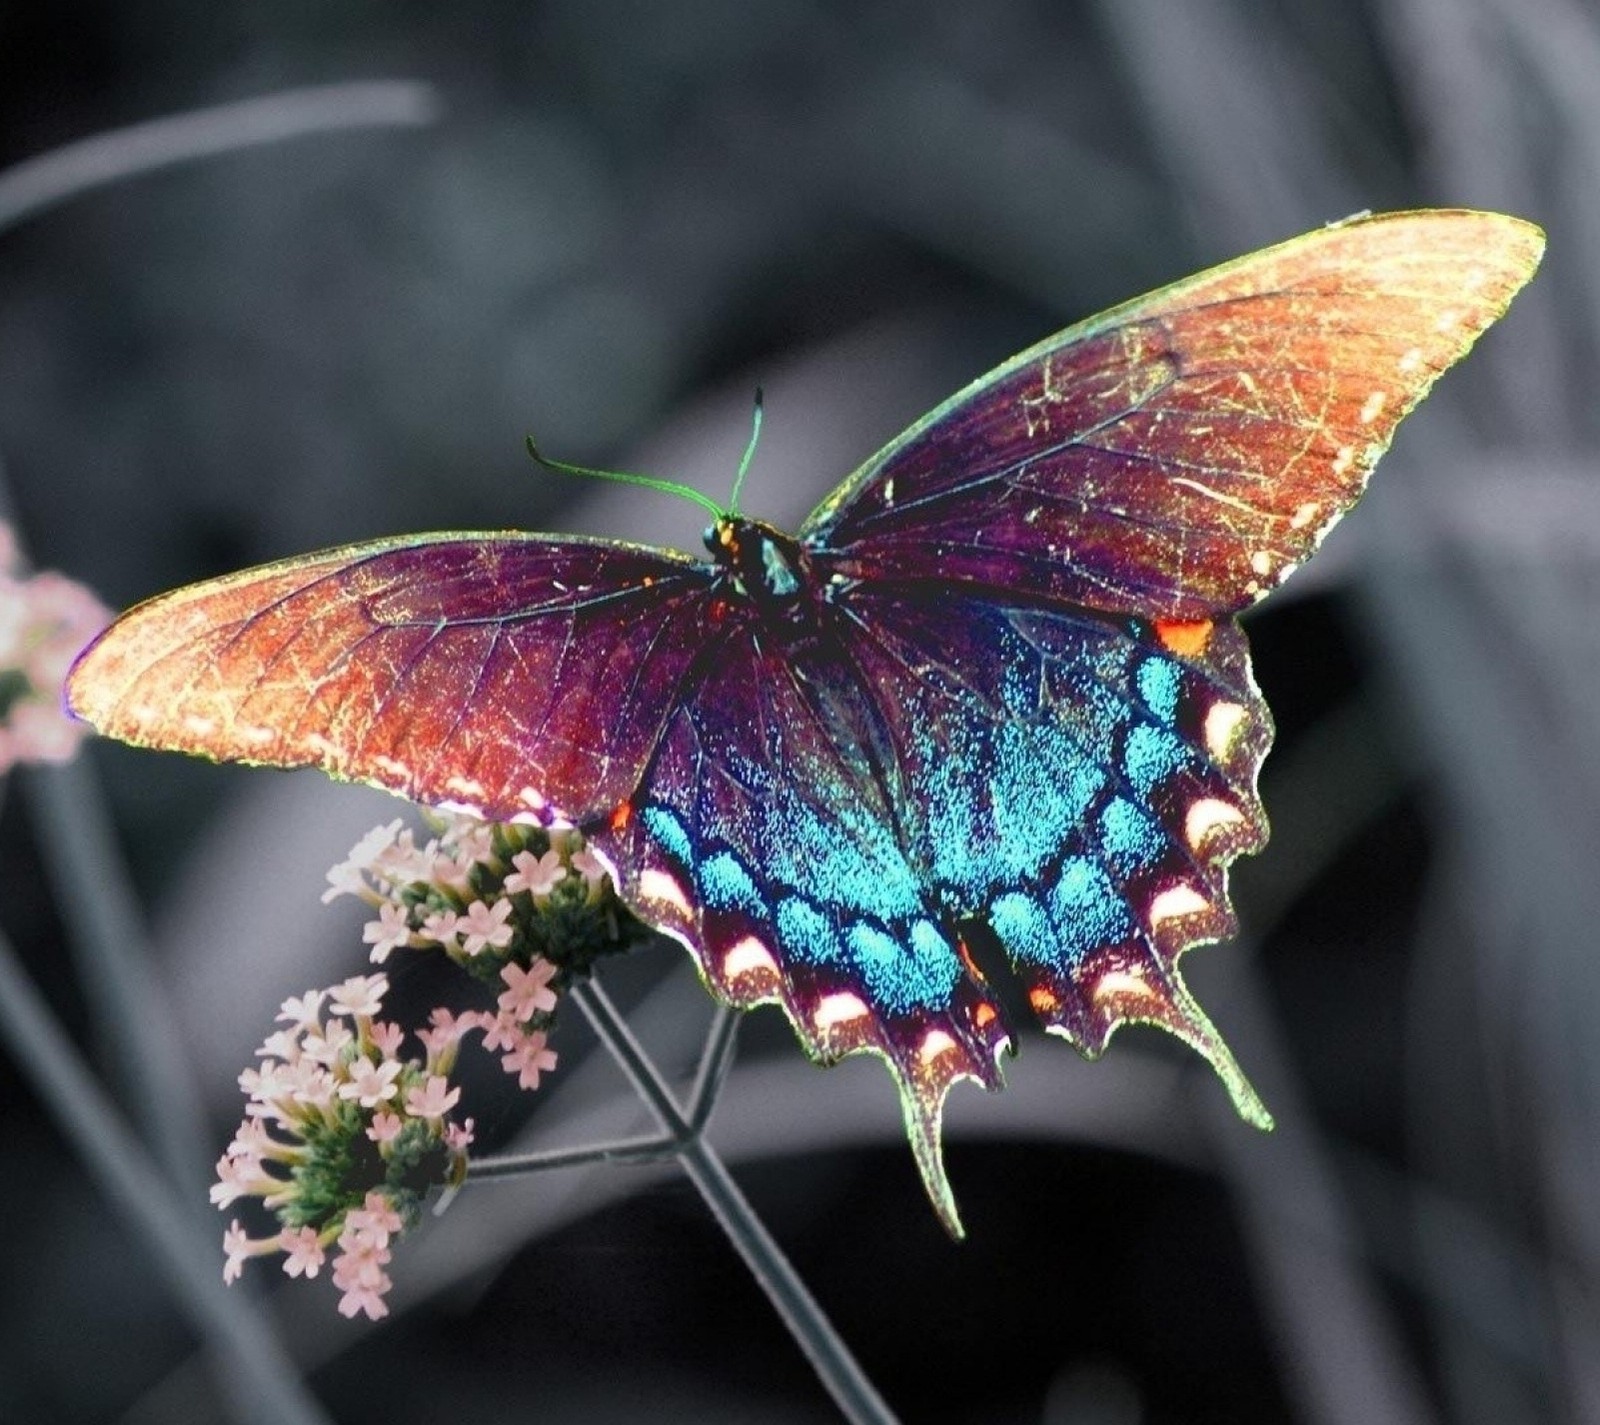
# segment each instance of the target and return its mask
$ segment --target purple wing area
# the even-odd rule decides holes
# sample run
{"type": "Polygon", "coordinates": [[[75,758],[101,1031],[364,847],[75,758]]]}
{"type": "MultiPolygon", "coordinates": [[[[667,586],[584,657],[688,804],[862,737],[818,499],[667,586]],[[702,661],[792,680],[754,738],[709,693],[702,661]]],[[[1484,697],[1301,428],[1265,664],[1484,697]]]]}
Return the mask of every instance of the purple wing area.
{"type": "Polygon", "coordinates": [[[1530,224],[1493,214],[1428,211],[1343,223],[1246,257],[1072,327],[1005,364],[947,402],[873,458],[813,514],[801,533],[812,550],[833,553],[854,577],[915,579],[933,574],[1148,618],[1198,620],[1247,607],[1287,577],[1358,497],[1399,421],[1506,305],[1537,263],[1543,236],[1530,224]]]}
{"type": "Polygon", "coordinates": [[[1235,925],[1227,890],[1226,865],[1265,842],[1266,824],[1254,783],[1271,735],[1270,716],[1250,676],[1243,634],[1229,621],[1177,652],[1151,623],[960,594],[927,583],[855,587],[838,601],[853,624],[846,646],[874,700],[897,769],[906,843],[947,916],[983,919],[1004,949],[1043,1024],[1094,1056],[1121,1022],[1152,1022],[1180,1036],[1211,1060],[1246,1118],[1265,1123],[1266,1112],[1180,977],[1178,959],[1190,946],[1232,934],[1235,925]]]}
{"type": "Polygon", "coordinates": [[[999,1085],[998,1053],[1010,1038],[921,868],[908,858],[881,729],[855,675],[825,631],[794,645],[779,630],[750,620],[721,642],[708,677],[676,713],[628,815],[595,832],[595,841],[621,870],[623,895],[690,945],[711,987],[737,1007],[780,1003],[812,1056],[827,1062],[857,1051],[881,1054],[900,1087],[906,1127],[929,1194],[947,1227],[959,1233],[956,1207],[940,1159],[942,1100],[956,1080],[969,1077],[993,1089],[999,1085]]]}
{"type": "Polygon", "coordinates": [[[133,743],[258,764],[318,767],[341,778],[370,783],[430,805],[457,807],[491,819],[581,822],[607,813],[630,796],[656,746],[699,649],[713,569],[684,556],[598,541],[476,534],[425,536],[331,550],[185,588],[149,601],[124,616],[81,656],[68,681],[69,705],[101,731],[133,743]]]}

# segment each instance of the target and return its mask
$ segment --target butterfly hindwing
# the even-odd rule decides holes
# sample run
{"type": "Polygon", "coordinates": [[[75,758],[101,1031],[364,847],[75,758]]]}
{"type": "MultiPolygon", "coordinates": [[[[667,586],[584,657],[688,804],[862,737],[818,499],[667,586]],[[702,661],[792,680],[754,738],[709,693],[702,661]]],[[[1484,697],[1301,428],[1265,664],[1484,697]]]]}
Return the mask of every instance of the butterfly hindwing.
{"type": "Polygon", "coordinates": [[[738,1007],[781,1003],[811,1054],[824,1062],[865,1050],[883,1055],[900,1088],[906,1124],[930,1197],[953,1232],[959,1223],[939,1153],[942,1099],[963,1076],[997,1088],[997,1054],[1010,1038],[918,866],[907,858],[892,787],[883,781],[881,736],[856,674],[825,635],[807,637],[803,652],[753,627],[735,630],[722,641],[704,683],[675,715],[641,788],[624,813],[593,837],[622,869],[624,894],[687,942],[713,990],[738,1007]]]}
{"type": "Polygon", "coordinates": [[[424,536],[335,549],[179,590],[134,608],[82,656],[70,676],[67,695],[76,714],[124,741],[251,763],[317,767],[342,778],[374,784],[434,806],[456,806],[496,820],[580,821],[624,800],[636,784],[700,647],[688,633],[710,585],[710,570],[687,557],[600,541],[510,535],[424,536]]]}
{"type": "Polygon", "coordinates": [[[1189,946],[1233,933],[1226,881],[1227,863],[1264,843],[1267,826],[1254,783],[1272,733],[1269,714],[1249,674],[1242,633],[1230,622],[1186,632],[1177,651],[1144,621],[1015,604],[926,584],[861,586],[840,600],[853,625],[853,653],[895,749],[915,853],[950,917],[982,917],[1000,941],[1042,1022],[1087,1054],[1098,1054],[1119,1022],[1159,1023],[1200,1049],[1221,1073],[1243,1112],[1260,1121],[1266,1115],[1212,1027],[1183,988],[1176,961],[1189,946]]]}
{"type": "Polygon", "coordinates": [[[1149,618],[1199,620],[1245,608],[1283,581],[1357,499],[1399,421],[1504,309],[1536,264],[1544,241],[1536,226],[1503,215],[1439,210],[1350,220],[1247,256],[1070,327],[984,376],[890,443],[815,511],[801,531],[811,546],[847,557],[861,578],[944,576],[1149,618]]]}

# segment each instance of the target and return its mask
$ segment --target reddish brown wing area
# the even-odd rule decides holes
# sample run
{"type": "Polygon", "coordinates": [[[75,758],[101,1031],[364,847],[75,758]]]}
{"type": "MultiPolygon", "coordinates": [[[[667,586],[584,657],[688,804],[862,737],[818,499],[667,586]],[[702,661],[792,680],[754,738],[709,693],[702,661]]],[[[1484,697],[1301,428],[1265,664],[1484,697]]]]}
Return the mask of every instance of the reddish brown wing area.
{"type": "Polygon", "coordinates": [[[948,401],[875,457],[811,516],[804,537],[862,577],[916,578],[930,574],[1151,618],[1190,620],[1244,608],[1273,588],[1307,558],[1333,523],[1355,502],[1400,420],[1506,306],[1537,265],[1544,241],[1536,226],[1502,215],[1440,210],[1349,221],[1238,260],[1098,316],[1027,351],[948,401]]]}
{"type": "Polygon", "coordinates": [[[700,614],[713,571],[685,557],[604,542],[514,535],[424,536],[331,550],[181,589],[131,610],[82,655],[67,681],[69,707],[102,732],[130,743],[258,764],[315,767],[431,804],[458,806],[489,818],[579,821],[605,812],[628,798],[643,771],[705,637],[700,614]]]}

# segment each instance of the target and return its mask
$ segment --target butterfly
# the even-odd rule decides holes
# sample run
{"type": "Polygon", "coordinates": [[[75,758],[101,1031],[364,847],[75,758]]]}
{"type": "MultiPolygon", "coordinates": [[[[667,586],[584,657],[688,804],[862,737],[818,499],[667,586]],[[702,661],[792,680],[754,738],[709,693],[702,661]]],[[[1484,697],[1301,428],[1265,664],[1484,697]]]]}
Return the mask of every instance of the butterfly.
{"type": "Polygon", "coordinates": [[[441,809],[582,830],[639,914],[685,943],[714,994],[740,1008],[776,1002],[816,1060],[871,1051],[889,1066],[926,1191],[952,1235],[962,1231],[940,1152],[943,1100],[959,1079],[997,1089],[1013,1033],[969,943],[991,935],[1042,1025],[1093,1058],[1123,1022],[1160,1025],[1209,1059],[1244,1119],[1267,1128],[1269,1115],[1179,973],[1185,950],[1235,933],[1227,867],[1264,844],[1268,827],[1255,782],[1273,732],[1237,616],[1282,583],[1357,499],[1399,422],[1530,278],[1544,248],[1539,228],[1499,214],[1442,210],[1358,217],[1241,258],[1065,329],[986,374],[894,439],[837,488],[793,534],[719,506],[702,557],[608,540],[518,533],[437,533],[351,545],[196,584],[136,606],[83,653],[68,678],[69,707],[104,733],[128,742],[255,764],[316,767],[441,809]]]}

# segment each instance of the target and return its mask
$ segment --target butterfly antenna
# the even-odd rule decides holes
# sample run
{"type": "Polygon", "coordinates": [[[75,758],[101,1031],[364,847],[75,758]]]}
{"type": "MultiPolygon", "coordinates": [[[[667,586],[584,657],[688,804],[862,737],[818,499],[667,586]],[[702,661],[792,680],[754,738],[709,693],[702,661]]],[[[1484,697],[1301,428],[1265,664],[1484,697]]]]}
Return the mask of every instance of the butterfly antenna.
{"type": "Polygon", "coordinates": [[[525,439],[528,452],[535,462],[548,469],[573,476],[593,478],[638,486],[688,499],[703,506],[720,520],[726,513],[714,500],[687,484],[635,473],[605,470],[578,465],[548,458],[539,449],[530,434],[525,439]]]}
{"type": "Polygon", "coordinates": [[[755,392],[752,422],[752,432],[738,469],[729,505],[729,513],[738,514],[740,494],[760,436],[763,416],[764,396],[762,388],[758,385],[755,392]]]}

